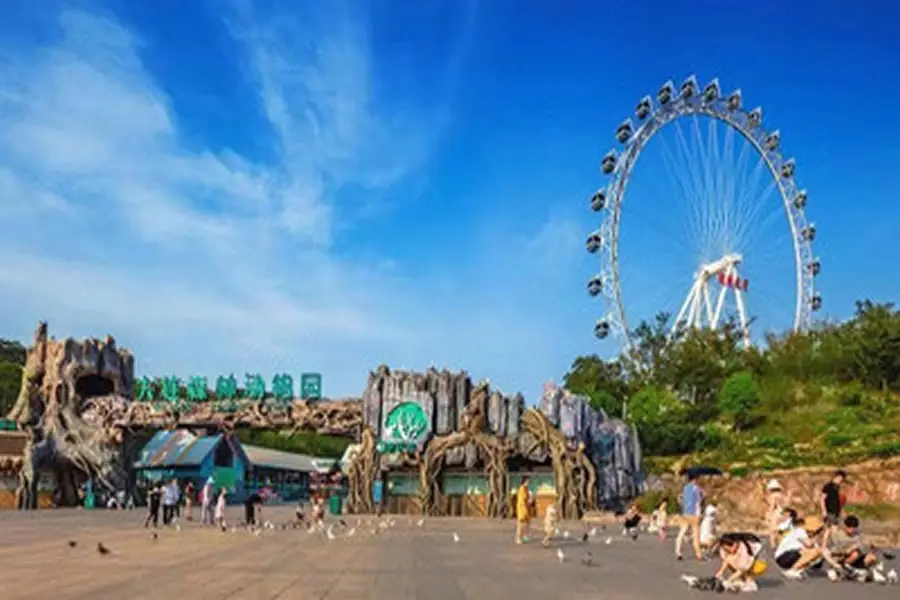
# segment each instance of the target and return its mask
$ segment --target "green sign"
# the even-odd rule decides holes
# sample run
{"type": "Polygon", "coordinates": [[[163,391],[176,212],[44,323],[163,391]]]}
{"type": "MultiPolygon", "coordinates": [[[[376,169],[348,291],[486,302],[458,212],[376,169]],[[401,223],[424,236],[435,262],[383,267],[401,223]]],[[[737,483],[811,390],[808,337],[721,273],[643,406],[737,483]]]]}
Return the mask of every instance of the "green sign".
{"type": "MultiPolygon", "coordinates": [[[[213,390],[215,398],[211,398],[207,377],[193,376],[185,382],[176,377],[166,377],[154,379],[144,376],[135,382],[134,401],[150,403],[158,407],[169,405],[180,411],[189,411],[192,405],[212,401],[217,411],[232,412],[237,410],[239,402],[262,402],[274,404],[278,408],[285,409],[289,407],[294,398],[294,378],[288,373],[278,373],[272,378],[271,390],[267,390],[266,381],[260,373],[245,373],[243,387],[239,387],[237,378],[232,374],[216,377],[213,390]]],[[[305,399],[321,399],[322,377],[317,373],[303,373],[301,377],[301,397],[305,399]]]]}
{"type": "Polygon", "coordinates": [[[306,400],[316,400],[322,398],[322,378],[320,373],[305,373],[301,375],[300,386],[300,398],[306,400]]]}
{"type": "Polygon", "coordinates": [[[419,446],[423,438],[428,435],[430,428],[428,416],[421,406],[415,402],[402,402],[394,407],[388,414],[385,420],[382,435],[382,440],[378,445],[377,450],[381,453],[390,453],[403,451],[412,452],[419,446]]]}

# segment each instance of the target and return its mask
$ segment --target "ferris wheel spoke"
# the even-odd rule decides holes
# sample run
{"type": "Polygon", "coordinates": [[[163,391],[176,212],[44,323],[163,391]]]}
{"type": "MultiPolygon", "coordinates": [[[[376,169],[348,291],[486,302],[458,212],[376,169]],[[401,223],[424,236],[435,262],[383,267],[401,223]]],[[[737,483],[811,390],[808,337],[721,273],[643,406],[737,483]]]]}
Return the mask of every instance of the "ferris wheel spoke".
{"type": "MultiPolygon", "coordinates": [[[[693,174],[690,169],[690,160],[685,158],[680,139],[676,139],[676,152],[672,151],[664,135],[660,135],[663,146],[664,169],[669,180],[676,183],[681,194],[680,199],[689,204],[690,212],[678,212],[686,221],[685,225],[690,235],[690,239],[695,240],[699,239],[700,223],[702,216],[698,206],[694,203],[690,203],[689,199],[696,195],[695,182],[692,178],[693,174]]],[[[680,130],[680,125],[676,120],[675,125],[680,130]]]]}

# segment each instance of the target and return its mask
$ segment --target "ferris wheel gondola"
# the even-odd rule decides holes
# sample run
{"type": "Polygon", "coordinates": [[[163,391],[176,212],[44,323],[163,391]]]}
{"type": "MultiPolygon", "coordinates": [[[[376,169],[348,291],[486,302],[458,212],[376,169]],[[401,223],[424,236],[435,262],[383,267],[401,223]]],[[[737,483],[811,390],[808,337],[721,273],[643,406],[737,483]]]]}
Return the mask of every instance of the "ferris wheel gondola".
{"type": "MultiPolygon", "coordinates": [[[[614,334],[627,348],[631,342],[620,276],[621,260],[620,248],[624,200],[636,163],[650,143],[666,126],[687,118],[706,117],[729,129],[743,139],[768,173],[787,220],[793,250],[791,328],[798,332],[809,327],[812,313],[822,308],[822,298],[815,290],[815,280],[821,271],[821,262],[813,255],[812,244],[818,234],[815,224],[807,221],[805,213],[808,203],[808,193],[796,185],[797,161],[782,154],[782,135],[780,130],[767,131],[763,126],[763,108],[744,109],[741,90],[735,90],[723,96],[717,78],[701,87],[692,74],[679,87],[669,80],[652,96],[644,96],[637,104],[634,113],[638,126],[629,117],[619,124],[613,136],[619,145],[605,154],[600,161],[600,170],[610,180],[590,197],[591,209],[602,216],[601,226],[588,236],[586,244],[589,252],[599,255],[601,271],[590,279],[587,286],[589,294],[603,299],[607,305],[604,315],[595,325],[595,335],[602,339],[614,334]]],[[[724,244],[715,257],[706,257],[693,274],[692,282],[671,326],[672,335],[687,327],[719,328],[725,324],[723,305],[727,296],[732,296],[736,307],[735,320],[745,344],[751,344],[750,323],[746,303],[751,281],[743,272],[745,261],[754,257],[724,244]]]]}

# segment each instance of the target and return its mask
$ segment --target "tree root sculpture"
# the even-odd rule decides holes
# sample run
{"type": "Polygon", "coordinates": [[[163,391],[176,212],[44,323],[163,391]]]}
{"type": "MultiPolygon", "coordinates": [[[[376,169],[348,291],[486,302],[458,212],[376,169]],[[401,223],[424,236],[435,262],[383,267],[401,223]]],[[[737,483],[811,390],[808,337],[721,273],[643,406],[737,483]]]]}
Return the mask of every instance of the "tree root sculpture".
{"type": "Polygon", "coordinates": [[[376,440],[374,431],[370,427],[366,427],[362,430],[360,447],[355,454],[351,456],[348,472],[348,491],[347,508],[350,513],[374,513],[373,487],[377,474],[377,467],[378,463],[376,449],[376,440]]]}
{"type": "Polygon", "coordinates": [[[584,445],[580,443],[574,449],[570,447],[562,433],[554,427],[542,412],[534,408],[526,410],[522,417],[523,432],[529,435],[537,446],[546,449],[550,454],[561,517],[567,519],[577,519],[582,517],[585,512],[596,509],[597,505],[596,482],[596,469],[584,452],[584,445]]]}

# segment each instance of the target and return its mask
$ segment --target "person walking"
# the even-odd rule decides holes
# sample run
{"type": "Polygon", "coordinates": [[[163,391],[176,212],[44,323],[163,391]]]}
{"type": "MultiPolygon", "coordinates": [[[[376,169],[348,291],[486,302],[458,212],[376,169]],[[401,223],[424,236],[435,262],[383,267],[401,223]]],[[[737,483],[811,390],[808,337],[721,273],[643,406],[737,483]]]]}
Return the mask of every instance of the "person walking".
{"type": "Polygon", "coordinates": [[[209,477],[201,490],[201,520],[203,525],[213,525],[213,515],[212,511],[213,503],[216,501],[214,489],[214,481],[212,477],[209,477]]]}
{"type": "Polygon", "coordinates": [[[675,554],[677,560],[683,560],[682,549],[683,541],[689,529],[691,531],[692,543],[697,560],[704,560],[700,543],[699,527],[703,500],[703,491],[696,482],[696,474],[688,472],[686,476],[686,481],[682,493],[682,510],[680,527],[675,542],[675,554]]]}
{"type": "Polygon", "coordinates": [[[531,496],[529,488],[530,478],[526,475],[522,480],[517,492],[516,501],[516,523],[515,544],[521,544],[528,541],[527,535],[529,531],[530,517],[530,496],[531,496]]]}
{"type": "Polygon", "coordinates": [[[823,486],[820,500],[824,523],[826,528],[823,537],[823,546],[828,547],[831,536],[841,523],[841,517],[843,510],[843,501],[841,491],[841,487],[847,480],[847,472],[839,468],[833,475],[832,479],[823,486]]]}
{"type": "Polygon", "coordinates": [[[151,523],[155,529],[159,524],[159,515],[162,490],[158,484],[153,484],[149,489],[147,495],[148,514],[147,515],[144,524],[144,528],[149,527],[151,523]]]}

